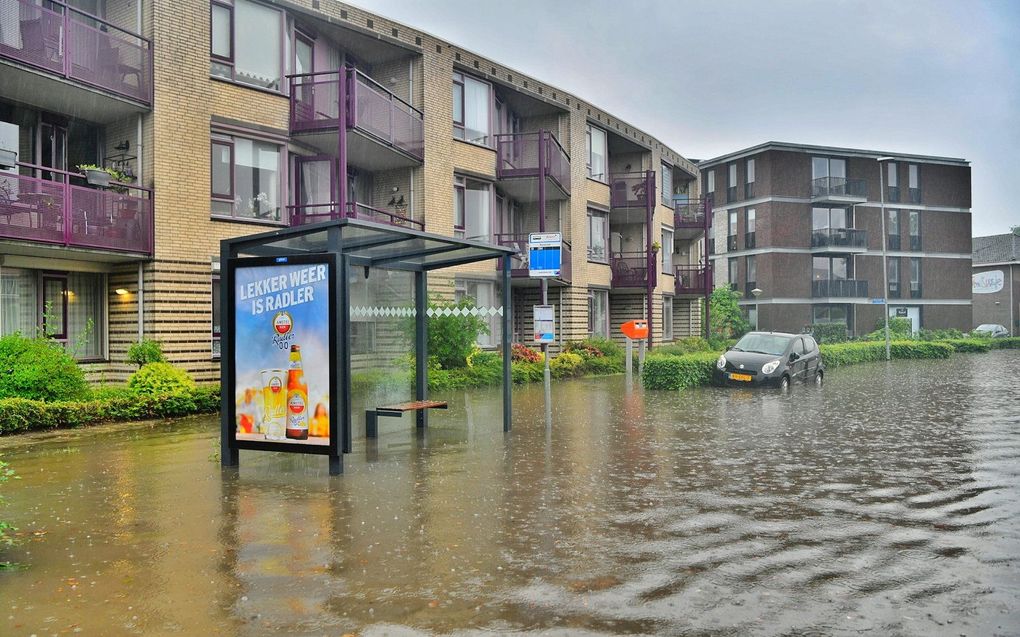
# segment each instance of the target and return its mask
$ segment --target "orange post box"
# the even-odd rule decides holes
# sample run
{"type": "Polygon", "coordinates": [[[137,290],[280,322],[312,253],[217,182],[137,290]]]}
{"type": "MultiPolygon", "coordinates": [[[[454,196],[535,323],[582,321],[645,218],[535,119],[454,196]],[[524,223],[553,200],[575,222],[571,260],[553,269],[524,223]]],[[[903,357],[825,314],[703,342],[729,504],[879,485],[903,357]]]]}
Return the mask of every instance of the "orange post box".
{"type": "Polygon", "coordinates": [[[632,320],[621,325],[620,329],[623,334],[629,338],[636,340],[647,339],[649,331],[647,321],[643,320],[632,320]]]}

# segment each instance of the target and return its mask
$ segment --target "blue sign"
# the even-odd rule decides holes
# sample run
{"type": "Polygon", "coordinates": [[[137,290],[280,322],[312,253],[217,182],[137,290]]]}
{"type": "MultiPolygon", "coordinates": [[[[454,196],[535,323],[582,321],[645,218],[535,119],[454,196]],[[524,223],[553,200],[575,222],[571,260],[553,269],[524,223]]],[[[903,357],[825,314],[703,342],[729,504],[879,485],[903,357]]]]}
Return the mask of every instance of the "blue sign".
{"type": "Polygon", "coordinates": [[[531,233],[529,237],[528,250],[529,276],[534,278],[551,277],[557,277],[561,275],[562,255],[562,238],[560,233],[531,233]]]}
{"type": "Polygon", "coordinates": [[[870,299],[870,304],[884,304],[886,303],[886,299],[884,298],[874,298],[870,299]]]}

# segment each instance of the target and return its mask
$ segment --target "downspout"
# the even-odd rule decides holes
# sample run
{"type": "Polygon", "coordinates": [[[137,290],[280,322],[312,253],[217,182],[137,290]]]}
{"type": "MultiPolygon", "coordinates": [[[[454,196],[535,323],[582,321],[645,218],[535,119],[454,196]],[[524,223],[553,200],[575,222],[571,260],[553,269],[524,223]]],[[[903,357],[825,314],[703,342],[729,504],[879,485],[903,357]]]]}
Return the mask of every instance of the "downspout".
{"type": "Polygon", "coordinates": [[[138,288],[137,295],[137,321],[138,325],[137,328],[138,342],[142,341],[144,337],[144,266],[143,262],[138,262],[138,277],[137,284],[138,288]]]}
{"type": "Polygon", "coordinates": [[[646,265],[647,269],[646,280],[646,294],[647,298],[646,307],[648,328],[647,345],[651,348],[654,334],[652,314],[653,310],[653,297],[655,284],[652,276],[656,274],[657,262],[656,253],[652,250],[653,236],[652,224],[654,219],[655,189],[654,171],[650,170],[645,173],[646,189],[646,265]]]}
{"type": "Polygon", "coordinates": [[[710,299],[714,288],[713,273],[713,266],[711,260],[711,254],[709,249],[712,224],[712,215],[714,215],[713,202],[710,196],[706,195],[704,199],[705,204],[705,244],[704,249],[705,283],[704,305],[705,336],[706,342],[711,338],[710,326],[710,299]]]}

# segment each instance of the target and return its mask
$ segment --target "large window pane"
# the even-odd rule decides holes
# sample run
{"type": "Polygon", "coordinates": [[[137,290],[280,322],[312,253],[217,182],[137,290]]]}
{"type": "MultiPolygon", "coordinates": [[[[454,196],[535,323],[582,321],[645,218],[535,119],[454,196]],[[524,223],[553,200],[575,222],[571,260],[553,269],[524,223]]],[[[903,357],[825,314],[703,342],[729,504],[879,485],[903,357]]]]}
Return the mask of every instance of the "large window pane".
{"type": "Polygon", "coordinates": [[[281,14],[278,10],[243,0],[236,0],[234,9],[235,17],[235,79],[241,82],[275,90],[280,90],[281,64],[282,60],[281,43],[282,25],[281,14]]]}
{"type": "Polygon", "coordinates": [[[661,169],[662,179],[661,198],[663,203],[668,206],[672,206],[673,204],[672,198],[673,194],[673,168],[665,163],[661,163],[661,169]]]}
{"type": "Polygon", "coordinates": [[[813,230],[823,230],[829,228],[829,209],[825,208],[812,208],[812,226],[813,230]]]}
{"type": "Polygon", "coordinates": [[[276,145],[261,141],[235,138],[235,216],[275,221],[280,221],[279,181],[279,149],[276,145]]]}
{"type": "Polygon", "coordinates": [[[588,151],[588,173],[589,177],[601,181],[606,181],[606,159],[607,155],[606,144],[606,135],[605,131],[597,127],[589,125],[588,130],[588,140],[589,146],[588,151]]]}
{"type": "Polygon", "coordinates": [[[589,233],[588,256],[589,261],[603,262],[607,262],[607,254],[608,222],[606,213],[598,211],[589,210],[588,215],[589,233]]]}
{"type": "Polygon", "coordinates": [[[812,160],[812,178],[816,179],[829,176],[828,160],[825,158],[814,157],[812,160]]]}
{"type": "Polygon", "coordinates": [[[26,336],[35,336],[37,331],[39,306],[36,271],[16,268],[2,267],[0,271],[0,337],[18,332],[26,336]]]}
{"type": "Polygon", "coordinates": [[[661,243],[662,265],[663,271],[671,273],[673,272],[672,258],[674,246],[674,234],[672,230],[663,229],[661,232],[661,243]]]}
{"type": "Polygon", "coordinates": [[[842,178],[846,178],[846,164],[844,159],[829,159],[829,174],[831,177],[842,178]]]}
{"type": "Polygon", "coordinates": [[[233,193],[231,172],[232,168],[232,158],[233,146],[229,144],[213,141],[212,145],[211,162],[211,178],[212,194],[215,196],[232,197],[233,193]]]}
{"type": "Polygon", "coordinates": [[[664,295],[662,303],[662,320],[663,340],[668,342],[673,340],[673,297],[665,296],[664,295]]]}
{"type": "Polygon", "coordinates": [[[105,298],[105,277],[100,273],[68,273],[67,282],[67,334],[69,351],[73,352],[78,359],[103,358],[103,336],[106,330],[104,318],[105,298]]]}
{"type": "Polygon", "coordinates": [[[211,52],[213,56],[229,59],[233,58],[233,53],[231,45],[231,8],[212,3],[211,8],[211,52]]]}
{"type": "Polygon", "coordinates": [[[461,125],[454,131],[457,137],[463,138],[464,133],[463,129],[464,117],[464,88],[462,80],[458,81],[454,79],[452,96],[453,102],[453,123],[461,125]]]}
{"type": "Polygon", "coordinates": [[[609,338],[608,291],[604,290],[589,290],[589,333],[591,336],[609,338]]]}
{"type": "Polygon", "coordinates": [[[485,83],[465,75],[463,89],[464,94],[462,115],[464,126],[464,139],[478,144],[488,144],[490,131],[490,86],[485,83]]]}
{"type": "Polygon", "coordinates": [[[835,257],[831,259],[832,271],[832,279],[837,280],[844,280],[848,279],[848,259],[844,257],[835,257]]]}
{"type": "Polygon", "coordinates": [[[828,280],[830,277],[830,268],[829,259],[824,257],[813,257],[812,262],[813,279],[819,281],[828,280]]]}
{"type": "Polygon", "coordinates": [[[491,241],[492,237],[491,202],[491,189],[489,184],[469,179],[464,179],[464,230],[465,238],[474,240],[491,241]]]}

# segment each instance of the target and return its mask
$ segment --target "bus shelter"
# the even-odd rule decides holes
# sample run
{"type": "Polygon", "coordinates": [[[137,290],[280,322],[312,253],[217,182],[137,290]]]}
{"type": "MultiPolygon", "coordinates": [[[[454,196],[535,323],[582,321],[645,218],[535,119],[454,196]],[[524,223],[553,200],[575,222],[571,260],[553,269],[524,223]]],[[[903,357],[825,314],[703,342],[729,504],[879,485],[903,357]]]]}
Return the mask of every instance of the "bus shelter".
{"type": "Polygon", "coordinates": [[[428,402],[428,273],[445,268],[491,260],[501,261],[502,306],[489,308],[490,318],[498,320],[502,360],[502,420],[505,433],[511,429],[510,285],[512,248],[434,234],[398,226],[347,218],[265,232],[221,241],[220,261],[224,279],[220,287],[221,328],[221,465],[238,466],[240,449],[328,455],[330,475],[343,473],[343,455],[352,451],[352,280],[371,280],[373,271],[403,272],[413,280],[407,306],[398,310],[413,328],[413,393],[416,403],[408,403],[420,428],[427,424],[427,410],[414,407],[428,402]]]}

